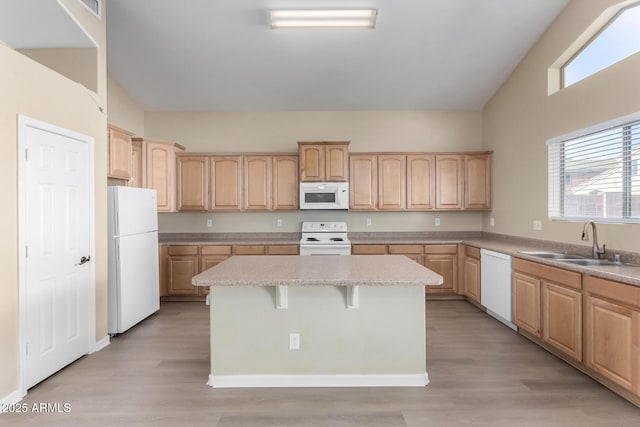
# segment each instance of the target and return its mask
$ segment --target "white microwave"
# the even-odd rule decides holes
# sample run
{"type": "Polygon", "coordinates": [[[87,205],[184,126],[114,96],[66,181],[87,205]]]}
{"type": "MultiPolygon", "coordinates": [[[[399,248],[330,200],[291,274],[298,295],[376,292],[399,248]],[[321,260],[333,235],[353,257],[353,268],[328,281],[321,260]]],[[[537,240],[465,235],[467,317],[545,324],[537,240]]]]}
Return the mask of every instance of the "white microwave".
{"type": "Polygon", "coordinates": [[[332,210],[347,210],[349,206],[349,184],[346,182],[300,182],[299,204],[300,210],[311,210],[315,209],[332,210]]]}

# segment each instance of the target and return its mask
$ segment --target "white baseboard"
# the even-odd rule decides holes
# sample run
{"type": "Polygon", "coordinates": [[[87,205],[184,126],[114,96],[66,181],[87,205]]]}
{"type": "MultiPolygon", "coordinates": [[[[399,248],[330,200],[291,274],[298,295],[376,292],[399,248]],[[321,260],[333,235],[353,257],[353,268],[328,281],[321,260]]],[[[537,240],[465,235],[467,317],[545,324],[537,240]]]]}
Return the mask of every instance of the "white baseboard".
{"type": "Polygon", "coordinates": [[[110,344],[110,339],[109,335],[108,335],[103,338],[95,343],[91,352],[92,353],[99,351],[103,349],[110,344]]]}
{"type": "Polygon", "coordinates": [[[17,403],[22,400],[23,397],[19,390],[17,390],[0,399],[0,413],[2,413],[5,408],[10,405],[17,403]]]}
{"type": "Polygon", "coordinates": [[[425,387],[429,382],[427,372],[419,374],[375,375],[209,375],[207,385],[214,388],[249,388],[272,387],[425,387]]]}

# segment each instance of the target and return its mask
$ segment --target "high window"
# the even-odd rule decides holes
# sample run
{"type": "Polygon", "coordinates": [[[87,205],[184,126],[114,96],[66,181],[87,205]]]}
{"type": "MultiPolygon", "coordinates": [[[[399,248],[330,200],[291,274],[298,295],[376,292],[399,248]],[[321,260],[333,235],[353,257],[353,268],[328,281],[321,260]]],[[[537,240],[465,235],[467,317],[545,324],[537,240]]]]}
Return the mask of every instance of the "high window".
{"type": "Polygon", "coordinates": [[[632,119],[619,124],[608,124],[568,138],[557,138],[548,142],[549,192],[549,218],[572,220],[599,219],[608,222],[640,222],[640,177],[638,169],[638,160],[640,160],[640,114],[636,114],[632,119]]]}
{"type": "Polygon", "coordinates": [[[562,83],[563,87],[569,86],[640,51],[640,2],[632,6],[621,10],[591,41],[562,67],[562,83]]]}
{"type": "Polygon", "coordinates": [[[83,4],[87,6],[96,16],[100,17],[100,6],[101,0],[80,0],[83,4]]]}

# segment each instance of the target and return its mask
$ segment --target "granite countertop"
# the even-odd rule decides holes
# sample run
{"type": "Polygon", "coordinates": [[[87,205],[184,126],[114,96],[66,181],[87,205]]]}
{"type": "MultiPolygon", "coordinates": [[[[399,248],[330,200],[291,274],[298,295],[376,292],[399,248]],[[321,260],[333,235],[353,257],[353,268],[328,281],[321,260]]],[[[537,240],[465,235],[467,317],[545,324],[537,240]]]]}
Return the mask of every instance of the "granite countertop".
{"type": "Polygon", "coordinates": [[[194,277],[191,283],[195,286],[280,286],[284,285],[301,286],[315,286],[319,285],[340,286],[410,286],[441,285],[443,280],[442,276],[410,260],[402,255],[371,256],[363,255],[341,256],[337,255],[321,256],[285,256],[237,256],[229,258],[216,266],[194,277]]]}
{"type": "Polygon", "coordinates": [[[289,244],[298,245],[301,238],[301,232],[290,232],[288,233],[160,233],[158,237],[159,244],[182,245],[232,245],[237,244],[244,245],[278,245],[289,244]]]}

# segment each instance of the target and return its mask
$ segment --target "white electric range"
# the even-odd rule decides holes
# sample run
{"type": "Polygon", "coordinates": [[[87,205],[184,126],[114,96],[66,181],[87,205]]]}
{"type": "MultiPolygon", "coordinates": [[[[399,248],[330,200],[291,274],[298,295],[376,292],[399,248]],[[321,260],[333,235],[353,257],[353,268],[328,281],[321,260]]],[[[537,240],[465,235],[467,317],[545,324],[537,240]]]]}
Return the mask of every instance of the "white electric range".
{"type": "Polygon", "coordinates": [[[347,226],[346,222],[303,222],[302,227],[302,237],[300,243],[300,255],[351,255],[351,244],[347,234],[347,226]]]}

